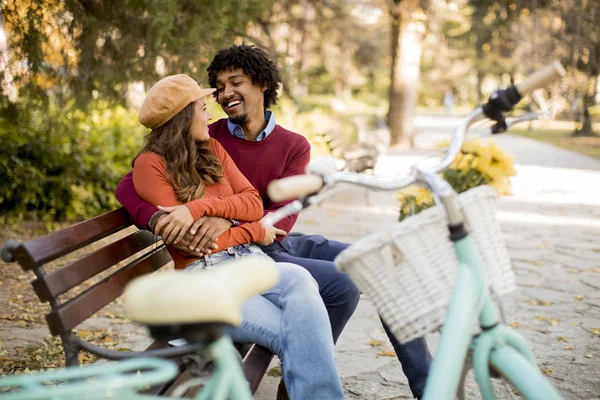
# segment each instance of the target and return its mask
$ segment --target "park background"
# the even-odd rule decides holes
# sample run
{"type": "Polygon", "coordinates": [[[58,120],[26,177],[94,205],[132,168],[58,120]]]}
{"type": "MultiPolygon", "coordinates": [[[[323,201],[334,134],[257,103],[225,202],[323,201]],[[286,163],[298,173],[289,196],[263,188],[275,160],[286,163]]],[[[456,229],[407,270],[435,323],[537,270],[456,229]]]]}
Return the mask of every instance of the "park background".
{"type": "MultiPolygon", "coordinates": [[[[568,387],[569,398],[592,398],[598,391],[599,300],[595,283],[600,270],[598,241],[598,177],[587,170],[600,170],[599,82],[600,66],[600,2],[589,0],[228,0],[0,0],[0,245],[9,239],[26,240],[119,207],[112,191],[130,167],[148,132],[136,121],[145,91],[162,76],[185,72],[206,86],[206,67],[218,49],[245,42],[263,48],[281,68],[284,82],[275,112],[278,123],[309,138],[315,155],[329,151],[323,140],[328,134],[341,143],[336,156],[357,145],[374,142],[382,152],[377,172],[384,174],[432,153],[422,151],[446,136],[464,114],[488,97],[497,87],[509,85],[556,58],[568,71],[563,80],[526,98],[518,110],[549,110],[557,120],[525,125],[511,132],[593,157],[511,139],[505,143],[518,164],[533,165],[528,169],[519,165],[514,199],[502,203],[509,211],[522,210],[532,213],[541,204],[542,215],[559,215],[571,230],[548,229],[553,223],[531,226],[519,216],[504,228],[518,236],[508,245],[522,279],[535,281],[535,289],[521,289],[519,298],[509,310],[527,308],[525,316],[517,313],[510,322],[533,339],[547,374],[568,387]],[[552,288],[563,288],[565,277],[580,279],[561,299],[546,294],[532,275],[547,268],[540,274],[560,280],[552,288]],[[563,250],[565,239],[570,250],[560,273],[548,268],[563,250]],[[442,102],[452,92],[453,106],[450,111],[442,102]],[[570,306],[559,310],[549,305],[556,303],[570,306]],[[521,239],[529,229],[534,234],[521,239]],[[585,322],[576,319],[585,312],[585,322]]],[[[64,366],[58,338],[49,338],[44,319],[48,306],[38,302],[30,286],[31,276],[21,272],[17,265],[0,264],[0,375],[64,366]]],[[[359,363],[385,369],[383,376],[402,376],[385,343],[369,300],[363,300],[338,349],[345,390],[365,393],[367,386],[382,397],[385,392],[370,371],[357,381],[359,363]]],[[[381,216],[392,222],[395,215],[383,213],[380,201],[393,211],[393,200],[374,199],[361,192],[323,209],[309,210],[300,220],[296,229],[350,242],[380,227],[381,216]],[[342,211],[341,203],[361,210],[342,211]]],[[[95,325],[83,327],[78,335],[115,349],[142,339],[138,330],[132,330],[117,308],[101,313],[95,325]]],[[[215,120],[225,115],[212,100],[208,106],[215,120]]],[[[275,388],[279,379],[266,380],[267,390],[275,388]]]]}
{"type": "MultiPolygon", "coordinates": [[[[239,0],[233,1],[197,0],[58,1],[1,0],[0,33],[0,219],[9,223],[35,219],[47,223],[85,219],[118,206],[112,192],[141,147],[146,130],[137,122],[138,108],[148,87],[168,74],[187,73],[206,86],[206,67],[218,49],[243,42],[260,46],[278,63],[284,79],[279,102],[274,108],[278,123],[310,138],[316,155],[321,151],[319,137],[331,133],[349,145],[357,141],[362,127],[389,126],[389,138],[363,138],[397,147],[410,147],[415,133],[414,120],[417,112],[444,113],[443,99],[447,91],[453,93],[455,114],[470,110],[497,88],[518,80],[555,58],[568,69],[565,79],[522,103],[524,108],[547,109],[572,124],[544,125],[544,129],[520,129],[520,133],[600,157],[599,139],[593,135],[593,121],[598,119],[598,76],[600,72],[600,2],[587,0],[401,0],[239,0]]],[[[214,120],[225,116],[216,103],[211,101],[214,120]]]]}

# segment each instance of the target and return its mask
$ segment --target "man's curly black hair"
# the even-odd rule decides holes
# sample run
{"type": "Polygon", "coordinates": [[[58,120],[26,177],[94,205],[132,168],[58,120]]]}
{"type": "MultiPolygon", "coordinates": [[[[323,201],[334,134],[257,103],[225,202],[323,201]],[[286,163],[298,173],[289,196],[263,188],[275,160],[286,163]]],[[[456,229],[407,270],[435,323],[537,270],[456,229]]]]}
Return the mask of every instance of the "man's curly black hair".
{"type": "MultiPolygon", "coordinates": [[[[232,46],[218,51],[211,63],[207,68],[210,87],[216,87],[217,73],[224,71],[231,71],[237,69],[242,69],[245,75],[250,76],[253,84],[260,87],[268,87],[264,93],[264,104],[265,110],[277,103],[277,91],[282,81],[281,76],[275,63],[269,59],[268,55],[262,50],[254,46],[243,44],[239,46],[232,46]]],[[[216,98],[217,92],[214,93],[216,98]]]]}

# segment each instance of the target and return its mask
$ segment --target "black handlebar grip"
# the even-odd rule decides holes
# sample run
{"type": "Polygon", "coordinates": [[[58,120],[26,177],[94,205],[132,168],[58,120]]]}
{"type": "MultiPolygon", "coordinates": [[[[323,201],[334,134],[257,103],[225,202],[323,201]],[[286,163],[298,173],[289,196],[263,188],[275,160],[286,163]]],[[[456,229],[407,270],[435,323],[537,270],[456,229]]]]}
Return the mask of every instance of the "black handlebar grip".
{"type": "Polygon", "coordinates": [[[10,239],[6,242],[2,248],[0,252],[0,255],[3,261],[8,262],[14,262],[15,260],[14,255],[13,257],[13,252],[17,247],[21,245],[21,243],[15,240],[10,239]]]}

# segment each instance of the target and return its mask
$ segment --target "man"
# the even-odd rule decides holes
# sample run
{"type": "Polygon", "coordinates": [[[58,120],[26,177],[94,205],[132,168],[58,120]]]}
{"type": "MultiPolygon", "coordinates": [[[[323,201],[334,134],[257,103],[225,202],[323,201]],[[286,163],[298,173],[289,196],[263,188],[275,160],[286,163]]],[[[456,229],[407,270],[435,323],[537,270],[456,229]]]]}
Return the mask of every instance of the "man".
{"type": "MultiPolygon", "coordinates": [[[[277,125],[269,107],[276,103],[281,77],[276,66],[263,51],[252,46],[243,45],[219,50],[208,68],[209,84],[217,89],[214,96],[229,118],[220,120],[210,125],[210,135],[221,143],[241,171],[258,191],[262,199],[266,214],[274,211],[289,203],[285,202],[276,203],[269,200],[266,191],[267,185],[272,180],[305,173],[305,169],[310,159],[310,146],[306,139],[277,125]]],[[[285,236],[292,228],[298,216],[294,214],[276,224],[278,236],[275,241],[261,247],[274,261],[295,263],[307,269],[319,284],[319,290],[329,315],[334,341],[338,338],[357,306],[360,292],[346,275],[336,270],[332,260],[349,245],[315,235],[285,236]]],[[[422,394],[431,359],[424,340],[418,339],[404,346],[397,342],[384,323],[385,329],[400,360],[414,396],[418,398],[422,394]]],[[[122,180],[116,190],[116,197],[130,213],[138,226],[149,227],[158,234],[170,223],[170,217],[138,198],[129,173],[122,180]]],[[[199,255],[208,253],[218,247],[218,236],[237,222],[214,217],[204,217],[196,222],[179,246],[199,255]]],[[[283,385],[277,398],[283,398],[283,385]]]]}

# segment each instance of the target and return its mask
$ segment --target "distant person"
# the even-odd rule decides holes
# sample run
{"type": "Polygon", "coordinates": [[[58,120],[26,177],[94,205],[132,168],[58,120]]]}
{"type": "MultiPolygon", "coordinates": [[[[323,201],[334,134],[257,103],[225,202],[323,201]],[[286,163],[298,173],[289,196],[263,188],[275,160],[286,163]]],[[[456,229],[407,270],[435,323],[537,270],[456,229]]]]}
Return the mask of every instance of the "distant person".
{"type": "Polygon", "coordinates": [[[443,101],[443,104],[446,109],[448,115],[451,115],[452,113],[453,108],[454,104],[454,98],[452,90],[448,90],[445,94],[443,101]]]}

